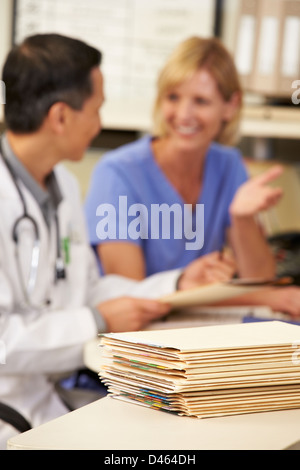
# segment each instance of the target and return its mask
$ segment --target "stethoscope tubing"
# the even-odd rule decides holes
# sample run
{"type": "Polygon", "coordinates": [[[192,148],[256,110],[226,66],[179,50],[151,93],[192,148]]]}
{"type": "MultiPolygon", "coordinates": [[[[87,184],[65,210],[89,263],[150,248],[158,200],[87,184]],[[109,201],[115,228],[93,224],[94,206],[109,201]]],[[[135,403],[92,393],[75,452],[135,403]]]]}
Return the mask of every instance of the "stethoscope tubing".
{"type": "MultiPolygon", "coordinates": [[[[28,213],[27,205],[25,199],[12,168],[4,154],[3,149],[2,142],[0,142],[0,149],[3,160],[9,172],[19,196],[22,206],[23,214],[15,220],[12,230],[12,238],[16,247],[16,255],[18,268],[18,272],[24,295],[28,304],[30,302],[30,297],[33,292],[37,282],[38,270],[40,254],[40,236],[38,224],[34,218],[28,213]],[[24,220],[28,220],[32,225],[34,232],[34,239],[31,260],[31,266],[27,286],[26,286],[21,274],[20,258],[18,254],[19,236],[18,232],[20,225],[24,220]]],[[[59,223],[57,213],[55,213],[56,239],[56,251],[57,253],[55,265],[55,282],[60,279],[65,279],[66,275],[64,263],[61,253],[60,244],[60,236],[59,223]]]]}

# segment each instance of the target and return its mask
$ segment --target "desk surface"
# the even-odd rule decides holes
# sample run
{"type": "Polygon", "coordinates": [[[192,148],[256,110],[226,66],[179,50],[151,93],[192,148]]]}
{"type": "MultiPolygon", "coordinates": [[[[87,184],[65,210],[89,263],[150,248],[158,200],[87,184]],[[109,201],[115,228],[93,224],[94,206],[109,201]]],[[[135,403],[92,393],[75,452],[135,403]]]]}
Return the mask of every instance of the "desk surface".
{"type": "Polygon", "coordinates": [[[8,442],[8,450],[40,449],[49,450],[53,449],[106,450],[178,450],[226,449],[275,450],[284,449],[292,445],[300,439],[300,410],[293,410],[274,412],[249,414],[220,418],[202,419],[183,417],[119,401],[110,397],[106,397],[50,422],[12,438],[8,442]]]}

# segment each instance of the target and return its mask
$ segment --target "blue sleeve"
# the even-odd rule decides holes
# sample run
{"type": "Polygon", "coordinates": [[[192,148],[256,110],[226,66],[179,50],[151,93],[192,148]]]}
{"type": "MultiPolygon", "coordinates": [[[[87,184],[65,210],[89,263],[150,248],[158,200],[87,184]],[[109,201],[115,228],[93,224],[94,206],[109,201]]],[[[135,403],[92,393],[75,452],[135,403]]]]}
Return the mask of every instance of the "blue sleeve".
{"type": "Polygon", "coordinates": [[[117,164],[103,157],[103,161],[100,161],[96,166],[92,174],[90,185],[84,205],[89,239],[91,245],[96,246],[105,241],[127,240],[137,244],[141,241],[128,238],[128,207],[136,202],[134,195],[134,182],[129,175],[126,175],[124,169],[118,168],[117,164]]]}

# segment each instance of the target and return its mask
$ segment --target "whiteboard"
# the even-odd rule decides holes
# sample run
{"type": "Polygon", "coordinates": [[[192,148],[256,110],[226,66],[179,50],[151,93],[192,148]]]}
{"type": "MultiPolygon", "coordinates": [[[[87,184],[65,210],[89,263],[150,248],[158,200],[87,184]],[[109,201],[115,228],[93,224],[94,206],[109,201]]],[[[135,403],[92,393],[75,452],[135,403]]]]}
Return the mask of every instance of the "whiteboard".
{"type": "Polygon", "coordinates": [[[16,0],[14,20],[14,42],[18,43],[26,36],[37,33],[55,32],[79,38],[100,49],[103,54],[102,70],[104,77],[104,84],[106,101],[101,113],[104,128],[147,131],[151,125],[151,115],[157,76],[160,69],[173,48],[182,40],[192,35],[196,35],[208,37],[213,35],[215,19],[215,0],[38,0],[16,0]]]}

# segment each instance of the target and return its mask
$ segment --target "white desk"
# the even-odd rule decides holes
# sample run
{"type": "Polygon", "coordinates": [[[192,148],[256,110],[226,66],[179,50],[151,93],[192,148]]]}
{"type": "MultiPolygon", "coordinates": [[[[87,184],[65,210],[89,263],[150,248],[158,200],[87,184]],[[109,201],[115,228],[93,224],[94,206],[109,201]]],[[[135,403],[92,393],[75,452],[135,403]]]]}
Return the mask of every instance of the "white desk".
{"type": "Polygon", "coordinates": [[[106,397],[57,419],[8,440],[8,450],[64,450],[171,450],[208,450],[217,449],[228,450],[278,450],[287,448],[300,439],[300,410],[293,410],[242,415],[221,418],[199,419],[179,416],[119,401],[110,397],[106,397]]]}
{"type": "MultiPolygon", "coordinates": [[[[136,404],[130,404],[107,397],[93,403],[9,440],[8,449],[86,449],[97,450],[175,450],[230,449],[234,450],[247,449],[260,449],[276,450],[287,448],[300,440],[300,409],[275,412],[248,414],[221,418],[201,419],[182,417],[156,410],[152,410],[136,404]]],[[[210,324],[224,322],[240,322],[247,308],[213,309],[209,313],[199,316],[199,309],[183,316],[174,314],[169,320],[152,325],[152,328],[186,327],[197,324],[210,324]]],[[[101,351],[99,337],[87,344],[85,351],[85,364],[92,370],[99,372],[101,351]]],[[[262,312],[266,316],[270,311],[261,306],[262,312]]]]}

